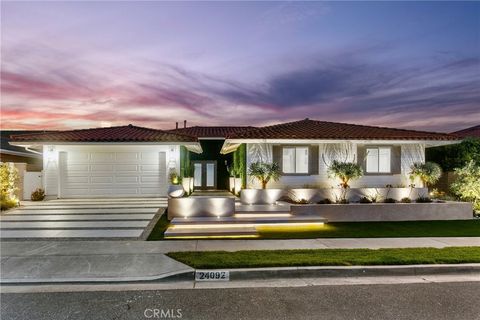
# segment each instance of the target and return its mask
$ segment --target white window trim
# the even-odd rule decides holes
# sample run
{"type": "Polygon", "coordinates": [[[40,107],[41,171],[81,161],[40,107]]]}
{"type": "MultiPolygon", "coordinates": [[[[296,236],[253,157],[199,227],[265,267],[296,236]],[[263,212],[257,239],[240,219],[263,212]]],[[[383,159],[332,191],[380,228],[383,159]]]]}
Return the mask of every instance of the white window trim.
{"type": "Polygon", "coordinates": [[[282,174],[287,175],[308,175],[310,171],[310,148],[307,146],[300,145],[302,146],[283,146],[282,149],[282,174]],[[306,148],[307,150],[307,168],[306,172],[297,172],[296,164],[297,150],[299,148],[306,148]],[[284,169],[284,157],[283,155],[284,149],[295,149],[293,161],[294,172],[284,172],[283,167],[284,169]]]}
{"type": "Polygon", "coordinates": [[[368,174],[380,174],[387,175],[392,174],[392,146],[367,146],[365,147],[366,155],[365,172],[368,174]],[[378,149],[389,149],[390,155],[389,171],[380,171],[380,150],[378,149]],[[377,149],[378,151],[377,164],[377,171],[367,171],[368,165],[368,155],[369,149],[377,149]]]}

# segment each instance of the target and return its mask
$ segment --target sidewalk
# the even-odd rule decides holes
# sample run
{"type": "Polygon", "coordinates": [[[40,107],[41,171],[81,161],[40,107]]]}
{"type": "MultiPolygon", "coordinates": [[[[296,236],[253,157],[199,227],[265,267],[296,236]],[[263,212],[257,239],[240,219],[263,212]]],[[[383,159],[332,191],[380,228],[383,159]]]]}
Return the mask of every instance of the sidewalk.
{"type": "Polygon", "coordinates": [[[317,239],[295,240],[204,240],[174,241],[12,241],[2,241],[1,246],[1,274],[0,279],[2,284],[48,283],[125,282],[152,280],[158,280],[175,277],[181,279],[193,277],[193,269],[168,257],[164,253],[176,251],[191,251],[224,250],[228,251],[247,250],[358,248],[372,248],[433,247],[440,248],[452,246],[480,246],[480,237],[470,238],[375,238],[353,239],[317,239]]]}

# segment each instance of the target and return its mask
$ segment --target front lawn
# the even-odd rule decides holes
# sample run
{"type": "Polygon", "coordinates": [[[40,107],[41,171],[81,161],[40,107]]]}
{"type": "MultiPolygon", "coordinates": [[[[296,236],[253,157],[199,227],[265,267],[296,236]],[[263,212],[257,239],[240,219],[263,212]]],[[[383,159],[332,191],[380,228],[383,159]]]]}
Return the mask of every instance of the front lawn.
{"type": "Polygon", "coordinates": [[[470,263],[480,263],[480,247],[450,247],[441,249],[431,248],[412,248],[390,249],[332,249],[298,250],[245,251],[229,252],[222,251],[204,252],[175,252],[166,254],[170,257],[194,268],[203,269],[270,267],[313,266],[340,266],[363,265],[400,265],[423,264],[447,264],[470,263]]]}
{"type": "MultiPolygon", "coordinates": [[[[273,227],[257,227],[260,237],[256,239],[303,239],[314,238],[368,238],[391,237],[476,237],[480,236],[480,220],[453,220],[451,221],[419,221],[397,222],[362,222],[340,223],[327,223],[322,226],[286,227],[281,226],[273,227]]],[[[154,228],[148,239],[149,240],[163,240],[163,234],[167,228],[169,223],[166,214],[164,214],[154,228]]]]}

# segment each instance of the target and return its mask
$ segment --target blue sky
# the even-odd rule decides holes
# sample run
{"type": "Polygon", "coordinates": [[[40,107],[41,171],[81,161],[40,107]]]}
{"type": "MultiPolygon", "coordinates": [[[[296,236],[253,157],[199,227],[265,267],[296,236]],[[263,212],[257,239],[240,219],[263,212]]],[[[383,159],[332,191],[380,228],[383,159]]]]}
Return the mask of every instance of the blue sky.
{"type": "Polygon", "coordinates": [[[480,2],[62,2],[2,2],[1,22],[2,42],[2,128],[40,128],[50,129],[79,128],[132,123],[159,128],[172,128],[176,121],[188,120],[190,125],[261,125],[306,118],[333,121],[440,131],[451,131],[478,124],[480,119],[480,2]]]}

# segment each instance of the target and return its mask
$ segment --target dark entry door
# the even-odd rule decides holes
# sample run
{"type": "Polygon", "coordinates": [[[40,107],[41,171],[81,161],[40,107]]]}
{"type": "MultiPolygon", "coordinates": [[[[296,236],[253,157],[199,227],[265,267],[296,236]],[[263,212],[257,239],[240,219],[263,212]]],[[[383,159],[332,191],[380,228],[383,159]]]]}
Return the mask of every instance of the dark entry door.
{"type": "Polygon", "coordinates": [[[216,189],[217,185],[217,161],[204,160],[206,161],[193,161],[194,169],[194,189],[201,190],[216,189]]]}

